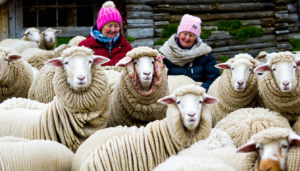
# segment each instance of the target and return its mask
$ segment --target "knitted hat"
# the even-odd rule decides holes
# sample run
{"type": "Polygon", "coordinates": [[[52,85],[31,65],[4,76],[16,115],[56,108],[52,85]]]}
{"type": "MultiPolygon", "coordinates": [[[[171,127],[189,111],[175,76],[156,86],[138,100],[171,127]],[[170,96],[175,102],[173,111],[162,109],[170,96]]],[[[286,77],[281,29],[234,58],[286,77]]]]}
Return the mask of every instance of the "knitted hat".
{"type": "Polygon", "coordinates": [[[97,25],[97,29],[99,30],[107,23],[111,21],[115,21],[119,22],[120,26],[121,26],[122,21],[121,16],[119,12],[115,7],[115,5],[112,1],[108,1],[104,3],[98,14],[97,25]]]}
{"type": "Polygon", "coordinates": [[[185,14],[182,18],[179,26],[178,27],[177,34],[178,36],[181,32],[185,31],[193,33],[198,37],[200,37],[201,29],[201,22],[202,22],[200,18],[198,17],[193,16],[188,14],[185,14]]]}

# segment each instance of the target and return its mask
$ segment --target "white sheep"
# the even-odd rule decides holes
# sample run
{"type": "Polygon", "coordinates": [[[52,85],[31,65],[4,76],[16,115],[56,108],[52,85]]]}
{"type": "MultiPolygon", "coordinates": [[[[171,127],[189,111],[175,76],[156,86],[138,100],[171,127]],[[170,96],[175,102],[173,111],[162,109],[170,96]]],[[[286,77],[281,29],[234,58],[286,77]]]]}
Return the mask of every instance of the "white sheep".
{"type": "Polygon", "coordinates": [[[252,71],[253,69],[258,66],[258,61],[254,60],[252,56],[248,54],[238,54],[233,58],[229,60],[225,63],[217,64],[215,68],[224,69],[223,74],[213,82],[208,91],[208,95],[209,94],[220,99],[220,103],[215,104],[211,106],[213,123],[213,128],[217,123],[219,121],[230,113],[241,108],[250,107],[254,107],[257,105],[258,95],[258,75],[252,71]]]}
{"type": "Polygon", "coordinates": [[[86,39],[86,37],[82,36],[77,36],[73,38],[69,41],[68,45],[72,46],[70,47],[78,46],[78,44],[82,41],[86,39]]]}
{"type": "Polygon", "coordinates": [[[42,171],[40,170],[47,171],[64,171],[71,170],[71,166],[74,155],[74,153],[64,146],[56,142],[47,140],[31,140],[22,138],[10,137],[2,137],[0,140],[0,170],[6,171],[10,170],[21,171],[42,171]]]}
{"type": "Polygon", "coordinates": [[[19,40],[21,41],[17,41],[17,42],[10,45],[5,46],[1,46],[3,47],[15,50],[16,51],[20,54],[27,49],[32,48],[38,48],[38,44],[34,42],[19,40]]]}
{"type": "Polygon", "coordinates": [[[191,146],[193,143],[208,137],[211,131],[211,116],[210,111],[207,105],[218,101],[219,100],[206,94],[205,89],[194,85],[187,85],[179,88],[171,95],[162,98],[158,101],[168,105],[167,116],[164,120],[159,120],[149,123],[146,127],[142,126],[140,128],[134,127],[119,126],[117,127],[104,129],[96,132],[81,145],[75,154],[72,166],[72,171],[85,170],[112,170],[116,171],[121,170],[152,170],[159,164],[167,159],[170,155],[174,155],[185,148],[191,146]]]}
{"type": "Polygon", "coordinates": [[[18,39],[5,39],[0,42],[0,47],[3,47],[11,45],[22,40],[18,39]]]}
{"type": "Polygon", "coordinates": [[[276,54],[276,52],[270,53],[265,52],[267,51],[261,51],[258,55],[258,56],[254,58],[260,62],[260,65],[267,63],[271,56],[276,54]]]}
{"type": "Polygon", "coordinates": [[[28,49],[21,53],[21,55],[25,61],[26,61],[32,66],[40,70],[44,65],[45,62],[51,59],[56,58],[61,56],[62,51],[70,47],[69,45],[63,44],[52,50],[44,50],[37,48],[32,48],[28,49]]]}
{"type": "Polygon", "coordinates": [[[1,106],[11,106],[12,103],[19,104],[19,106],[14,105],[15,108],[8,110],[0,109],[0,137],[5,136],[13,136],[31,139],[44,139],[57,141],[65,145],[74,152],[80,144],[93,133],[98,130],[106,127],[110,112],[109,97],[109,89],[106,76],[100,65],[101,64],[109,61],[109,59],[101,56],[94,56],[92,50],[84,47],[75,47],[67,49],[63,52],[61,57],[50,60],[45,64],[55,66],[55,72],[51,83],[53,86],[56,96],[52,102],[46,105],[43,104],[43,109],[41,110],[31,107],[33,103],[39,103],[25,98],[21,104],[20,99],[11,99],[4,102],[1,106]],[[30,106],[29,109],[23,106],[30,106]]]}
{"type": "Polygon", "coordinates": [[[41,40],[41,31],[38,29],[31,27],[33,28],[29,28],[23,33],[22,34],[23,36],[21,40],[35,42],[38,44],[41,49],[46,49],[42,46],[45,46],[43,45],[44,43],[42,38],[41,40]]]}
{"type": "Polygon", "coordinates": [[[192,84],[200,86],[202,85],[202,82],[197,82],[195,81],[191,78],[187,76],[183,75],[168,75],[168,82],[169,92],[172,93],[173,93],[174,90],[181,86],[186,85],[192,84]]]}
{"type": "Polygon", "coordinates": [[[44,44],[46,50],[54,50],[56,46],[57,42],[57,34],[62,32],[60,31],[62,30],[57,30],[50,28],[47,29],[40,34],[43,35],[44,41],[43,40],[44,44]]]}
{"type": "Polygon", "coordinates": [[[267,63],[256,68],[253,72],[259,73],[263,73],[259,80],[258,86],[259,94],[261,98],[262,106],[269,109],[273,111],[279,112],[282,116],[286,117],[290,122],[295,122],[300,115],[300,105],[298,105],[300,100],[300,83],[299,79],[300,75],[300,69],[297,67],[300,66],[300,59],[294,57],[296,56],[290,52],[286,51],[287,52],[280,52],[272,55],[267,63]]]}
{"type": "Polygon", "coordinates": [[[37,70],[32,67],[26,62],[21,59],[22,57],[15,51],[11,49],[0,47],[0,89],[1,93],[0,98],[0,103],[1,103],[5,100],[12,97],[22,97],[26,98],[33,79],[37,72],[37,70]]]}
{"type": "Polygon", "coordinates": [[[128,126],[141,126],[155,120],[165,118],[167,106],[157,102],[158,99],[169,94],[167,79],[167,75],[162,60],[162,55],[159,54],[158,51],[149,47],[138,47],[128,52],[124,58],[119,61],[115,66],[125,66],[118,81],[115,84],[113,93],[111,95],[111,99],[110,103],[112,107],[112,113],[108,122],[108,126],[115,126],[119,125],[128,126]]]}

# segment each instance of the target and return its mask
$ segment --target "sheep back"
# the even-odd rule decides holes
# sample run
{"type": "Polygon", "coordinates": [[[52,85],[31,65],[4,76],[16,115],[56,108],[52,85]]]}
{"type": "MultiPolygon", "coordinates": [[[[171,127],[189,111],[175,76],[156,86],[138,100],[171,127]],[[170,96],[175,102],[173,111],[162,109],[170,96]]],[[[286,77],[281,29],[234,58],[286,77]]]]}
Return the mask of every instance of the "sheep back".
{"type": "Polygon", "coordinates": [[[219,122],[217,124],[215,128],[220,129],[226,132],[232,139],[237,147],[239,147],[247,143],[251,136],[270,127],[276,127],[287,128],[291,129],[290,125],[287,119],[281,116],[279,113],[268,110],[270,109],[258,108],[244,108],[231,113],[226,117],[219,122]]]}

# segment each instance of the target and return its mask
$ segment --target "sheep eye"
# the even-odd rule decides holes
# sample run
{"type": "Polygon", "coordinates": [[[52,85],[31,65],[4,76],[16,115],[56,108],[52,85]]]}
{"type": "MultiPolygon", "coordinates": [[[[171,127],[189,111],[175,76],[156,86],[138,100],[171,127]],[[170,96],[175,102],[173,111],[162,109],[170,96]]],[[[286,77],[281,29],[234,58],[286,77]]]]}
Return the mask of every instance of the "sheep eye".
{"type": "Polygon", "coordinates": [[[91,64],[92,62],[90,59],[89,63],[91,64]]]}
{"type": "Polygon", "coordinates": [[[152,61],[152,64],[154,64],[154,61],[152,61]]]}
{"type": "Polygon", "coordinates": [[[283,146],[281,147],[285,149],[289,147],[286,145],[282,145],[283,146]]]}
{"type": "Polygon", "coordinates": [[[234,68],[231,68],[231,70],[234,70],[234,68]]]}
{"type": "Polygon", "coordinates": [[[67,62],[63,63],[66,65],[69,63],[67,62]]]}
{"type": "Polygon", "coordinates": [[[182,102],[178,101],[175,103],[179,104],[182,102]]]}
{"type": "Polygon", "coordinates": [[[248,70],[252,72],[254,70],[250,69],[248,70]]]}
{"type": "Polygon", "coordinates": [[[260,150],[262,148],[258,147],[257,146],[256,150],[260,150]]]}
{"type": "Polygon", "coordinates": [[[133,64],[137,64],[137,61],[134,61],[133,64]]]}
{"type": "Polygon", "coordinates": [[[10,61],[7,59],[5,59],[5,61],[10,61]]]}
{"type": "Polygon", "coordinates": [[[293,66],[293,68],[298,68],[295,66],[293,66]]]}
{"type": "Polygon", "coordinates": [[[204,102],[200,100],[199,103],[203,103],[204,102]]]}
{"type": "Polygon", "coordinates": [[[271,69],[274,71],[277,69],[275,68],[271,69]]]}

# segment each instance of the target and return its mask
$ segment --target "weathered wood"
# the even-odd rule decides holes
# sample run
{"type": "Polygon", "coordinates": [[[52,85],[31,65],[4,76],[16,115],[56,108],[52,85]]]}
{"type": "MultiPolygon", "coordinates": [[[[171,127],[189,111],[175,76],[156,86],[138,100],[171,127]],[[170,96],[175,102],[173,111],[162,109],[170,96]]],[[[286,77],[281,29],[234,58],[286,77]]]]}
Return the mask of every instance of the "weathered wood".
{"type": "Polygon", "coordinates": [[[257,3],[252,3],[254,2],[250,3],[237,3],[231,4],[233,3],[227,4],[211,4],[191,5],[188,3],[185,5],[170,5],[163,7],[162,6],[154,7],[154,12],[164,12],[177,13],[175,14],[182,13],[199,13],[199,11],[203,12],[207,12],[232,11],[255,11],[268,10],[272,10],[275,8],[275,4],[271,2],[257,3]]]}
{"type": "Polygon", "coordinates": [[[153,24],[127,24],[127,27],[128,29],[133,28],[153,28],[154,27],[153,24]]]}
{"type": "MultiPolygon", "coordinates": [[[[255,12],[251,12],[233,13],[227,13],[207,14],[195,14],[193,15],[199,17],[203,20],[202,21],[216,20],[220,20],[237,19],[248,19],[261,18],[272,17],[275,15],[275,11],[259,11],[255,12]]],[[[180,22],[182,15],[170,15],[170,20],[168,20],[172,23],[176,23],[180,22]]]]}
{"type": "Polygon", "coordinates": [[[153,24],[153,20],[151,19],[128,19],[127,22],[129,24],[153,24]]]}
{"type": "Polygon", "coordinates": [[[289,23],[293,23],[298,22],[298,14],[296,13],[291,13],[293,14],[289,14],[289,19],[287,20],[289,23]]]}
{"type": "Polygon", "coordinates": [[[147,5],[141,4],[126,4],[127,11],[148,11],[152,12],[153,11],[152,7],[147,5]]]}
{"type": "Polygon", "coordinates": [[[283,40],[289,40],[289,34],[281,34],[283,35],[278,35],[276,36],[276,40],[280,41],[283,40]]]}
{"type": "Polygon", "coordinates": [[[266,51],[267,53],[283,51],[285,49],[279,49],[276,47],[269,47],[267,48],[258,49],[244,50],[232,51],[228,52],[216,53],[212,53],[213,56],[217,59],[219,59],[219,57],[226,56],[233,57],[238,54],[241,53],[248,53],[253,56],[257,56],[261,51],[266,51]]]}
{"type": "Polygon", "coordinates": [[[293,0],[273,0],[274,3],[278,4],[282,3],[286,3],[293,2],[293,0]]]}
{"type": "Polygon", "coordinates": [[[293,48],[289,42],[287,41],[285,42],[277,42],[277,48],[281,49],[290,50],[293,48]]]}
{"type": "Polygon", "coordinates": [[[9,38],[16,38],[16,30],[15,25],[16,21],[15,17],[16,19],[15,14],[15,0],[10,0],[9,3],[9,38]]]}
{"type": "Polygon", "coordinates": [[[169,25],[169,21],[157,21],[155,22],[154,23],[154,28],[163,28],[165,25],[169,25]]]}
{"type": "Polygon", "coordinates": [[[276,22],[287,21],[288,21],[289,17],[288,11],[277,11],[275,14],[275,16],[276,22]]]}
{"type": "Polygon", "coordinates": [[[162,37],[162,33],[163,29],[154,29],[154,36],[158,37],[162,37]]]}
{"type": "MultiPolygon", "coordinates": [[[[259,19],[250,19],[248,20],[239,20],[241,21],[243,25],[261,25],[262,21],[259,19]]],[[[202,24],[200,25],[205,26],[217,26],[217,23],[219,22],[214,21],[210,21],[208,22],[202,22],[202,24]]],[[[273,18],[274,22],[275,24],[275,21],[273,18]]]]}
{"type": "Polygon", "coordinates": [[[3,4],[5,5],[0,6],[0,41],[4,39],[10,38],[9,37],[9,29],[8,14],[9,6],[8,8],[8,3],[3,4]]]}
{"type": "Polygon", "coordinates": [[[154,13],[153,18],[154,21],[164,21],[169,20],[169,16],[170,18],[169,13],[154,13]]]}
{"type": "Polygon", "coordinates": [[[287,10],[288,9],[286,5],[282,5],[284,6],[275,6],[274,10],[275,9],[277,11],[287,10]]]}
{"type": "Polygon", "coordinates": [[[300,28],[298,27],[298,23],[289,23],[289,25],[288,29],[290,33],[293,33],[300,32],[300,28]]]}
{"type": "Polygon", "coordinates": [[[154,37],[153,40],[155,44],[160,38],[161,40],[161,37],[160,37],[154,37]]]}
{"type": "Polygon", "coordinates": [[[154,0],[126,0],[125,2],[129,4],[142,4],[154,2],[154,0]]]}
{"type": "Polygon", "coordinates": [[[290,33],[292,34],[288,34],[288,39],[291,38],[295,38],[300,39],[300,33],[290,33]]]}
{"type": "Polygon", "coordinates": [[[277,23],[275,24],[276,30],[279,29],[287,29],[289,27],[289,23],[277,23]]]}
{"type": "Polygon", "coordinates": [[[200,28],[209,29],[213,29],[213,28],[217,30],[218,30],[218,26],[203,26],[200,28]]]}
{"type": "Polygon", "coordinates": [[[230,35],[228,31],[212,31],[212,35],[206,39],[203,40],[214,40],[227,39],[232,38],[234,37],[230,35]]]}
{"type": "Polygon", "coordinates": [[[141,46],[146,46],[153,47],[154,46],[154,42],[153,39],[138,39],[140,40],[135,40],[131,43],[130,43],[132,47],[133,48],[141,46]]]}
{"type": "Polygon", "coordinates": [[[158,50],[161,46],[162,48],[162,45],[154,45],[154,47],[153,48],[158,50]]]}
{"type": "Polygon", "coordinates": [[[224,40],[202,40],[206,43],[213,48],[218,47],[228,46],[248,44],[262,43],[274,41],[275,39],[275,35],[264,35],[260,37],[250,38],[245,41],[246,42],[240,43],[233,38],[224,40]]]}
{"type": "Polygon", "coordinates": [[[228,46],[224,47],[214,48],[212,49],[212,53],[221,52],[235,51],[239,50],[243,50],[248,49],[248,50],[253,49],[257,49],[271,47],[275,47],[276,45],[275,41],[271,41],[273,42],[261,43],[259,43],[243,45],[228,46]]]}
{"type": "Polygon", "coordinates": [[[264,30],[264,34],[267,34],[274,33],[276,29],[274,28],[276,27],[264,27],[263,30],[264,30]]]}
{"type": "MultiPolygon", "coordinates": [[[[15,26],[16,28],[16,32],[20,33],[23,28],[23,7],[22,2],[24,1],[18,0],[16,2],[16,22],[15,26]]],[[[18,34],[17,36],[19,36],[18,34]]]]}
{"type": "Polygon", "coordinates": [[[6,3],[8,1],[6,0],[0,0],[0,6],[6,3]]]}
{"type": "Polygon", "coordinates": [[[289,33],[289,30],[276,30],[275,33],[278,34],[285,34],[289,33]]]}
{"type": "MultiPolygon", "coordinates": [[[[204,4],[221,3],[235,3],[238,1],[234,0],[155,0],[155,3],[156,5],[161,4],[174,4],[172,5],[181,4],[204,4]]],[[[237,2],[259,2],[262,0],[240,0],[237,2]]]]}
{"type": "Polygon", "coordinates": [[[273,26],[275,23],[276,22],[274,18],[261,18],[261,26],[266,27],[273,26]]]}
{"type": "Polygon", "coordinates": [[[290,3],[291,4],[287,4],[287,9],[289,13],[296,13],[297,11],[296,4],[290,3]]]}
{"type": "Polygon", "coordinates": [[[152,20],[153,16],[153,12],[149,12],[133,11],[128,11],[127,14],[127,18],[130,19],[149,19],[151,18],[152,20]]]}
{"type": "Polygon", "coordinates": [[[154,35],[154,29],[152,28],[142,28],[138,29],[127,29],[127,33],[129,37],[130,36],[136,39],[152,38],[154,35]]]}

